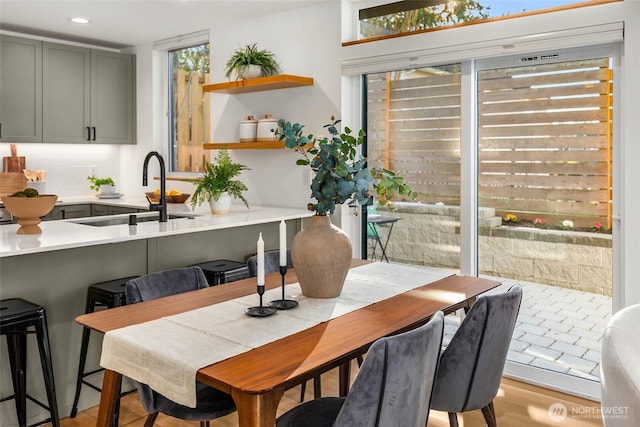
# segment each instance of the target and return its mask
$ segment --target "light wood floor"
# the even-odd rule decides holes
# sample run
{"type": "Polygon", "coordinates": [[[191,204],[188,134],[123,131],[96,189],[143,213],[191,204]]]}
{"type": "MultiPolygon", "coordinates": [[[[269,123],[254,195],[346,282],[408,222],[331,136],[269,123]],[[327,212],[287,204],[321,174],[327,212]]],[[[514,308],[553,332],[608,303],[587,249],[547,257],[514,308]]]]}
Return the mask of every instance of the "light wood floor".
{"type": "MultiPolygon", "coordinates": [[[[597,413],[599,403],[508,379],[503,379],[498,395],[494,403],[499,427],[584,427],[603,426],[597,413]],[[548,412],[550,406],[556,403],[562,403],[567,408],[567,418],[559,422],[551,419],[548,412]]],[[[137,394],[133,393],[123,398],[119,425],[132,427],[143,426],[146,415],[139,402],[137,394]]],[[[94,427],[97,415],[97,406],[79,413],[75,419],[66,418],[61,421],[61,427],[94,427]]],[[[479,410],[458,415],[461,427],[482,427],[486,426],[479,410]]],[[[278,415],[298,404],[300,392],[300,386],[286,392],[279,406],[278,415]]],[[[323,396],[337,395],[337,370],[322,375],[323,396]]],[[[157,420],[155,426],[160,427],[177,427],[198,426],[197,422],[187,422],[160,415],[157,420]]],[[[431,411],[429,418],[428,427],[449,427],[447,413],[431,411]]],[[[211,422],[211,427],[237,427],[237,417],[235,413],[211,422]]],[[[306,399],[312,399],[312,382],[308,383],[306,399]]],[[[86,387],[82,393],[96,393],[86,387]]],[[[358,370],[355,362],[352,370],[358,370]]]]}

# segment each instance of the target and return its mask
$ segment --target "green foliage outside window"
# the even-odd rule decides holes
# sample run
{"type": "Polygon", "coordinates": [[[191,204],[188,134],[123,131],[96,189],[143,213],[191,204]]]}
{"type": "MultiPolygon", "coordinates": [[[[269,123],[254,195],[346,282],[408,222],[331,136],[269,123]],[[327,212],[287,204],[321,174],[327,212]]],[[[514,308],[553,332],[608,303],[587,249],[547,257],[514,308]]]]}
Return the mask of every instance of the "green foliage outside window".
{"type": "Polygon", "coordinates": [[[478,0],[461,0],[457,1],[444,2],[440,4],[370,18],[361,20],[361,35],[365,38],[369,38],[389,34],[393,34],[444,26],[458,23],[485,19],[489,17],[490,6],[483,6],[478,0]]]}
{"type": "Polygon", "coordinates": [[[181,70],[189,72],[198,72],[202,74],[209,73],[210,63],[209,51],[210,47],[209,43],[201,45],[172,51],[171,50],[173,70],[181,70]]]}

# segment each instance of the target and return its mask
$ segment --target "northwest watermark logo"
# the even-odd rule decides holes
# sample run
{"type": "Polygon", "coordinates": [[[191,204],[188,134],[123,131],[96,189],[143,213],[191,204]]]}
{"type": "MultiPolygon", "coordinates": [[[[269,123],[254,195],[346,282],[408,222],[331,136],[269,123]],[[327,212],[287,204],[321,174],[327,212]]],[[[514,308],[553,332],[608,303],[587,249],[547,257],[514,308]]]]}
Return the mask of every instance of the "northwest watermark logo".
{"type": "Polygon", "coordinates": [[[549,418],[552,422],[559,423],[563,422],[568,417],[575,419],[625,419],[629,417],[628,412],[629,407],[623,406],[596,406],[592,407],[586,406],[574,406],[569,409],[562,403],[556,402],[549,406],[548,411],[549,418]]]}
{"type": "Polygon", "coordinates": [[[557,402],[550,405],[548,409],[548,415],[551,421],[558,423],[564,421],[567,417],[568,411],[566,406],[561,403],[557,402]]]}

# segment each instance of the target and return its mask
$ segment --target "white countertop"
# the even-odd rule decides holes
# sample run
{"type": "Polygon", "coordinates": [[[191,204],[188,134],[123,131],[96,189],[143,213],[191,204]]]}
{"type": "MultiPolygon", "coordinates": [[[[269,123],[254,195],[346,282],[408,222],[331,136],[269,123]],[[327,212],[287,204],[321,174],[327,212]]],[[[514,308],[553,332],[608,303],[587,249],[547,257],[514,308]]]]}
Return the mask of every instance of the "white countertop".
{"type": "MultiPolygon", "coordinates": [[[[292,208],[252,206],[248,209],[242,204],[233,204],[229,213],[225,215],[212,215],[207,204],[197,207],[193,212],[189,203],[168,205],[168,213],[192,214],[193,218],[170,219],[165,224],[157,221],[141,222],[134,226],[126,224],[99,227],[76,223],[79,219],[44,221],[39,224],[43,233],[32,235],[16,235],[19,224],[0,225],[0,258],[5,257],[57,250],[90,246],[198,232],[272,222],[278,222],[282,219],[288,220],[308,217],[313,214],[307,210],[292,208]]],[[[141,198],[101,199],[90,196],[78,196],[76,197],[61,197],[62,205],[89,203],[130,207],[144,209],[148,208],[148,202],[141,198]]],[[[129,217],[125,214],[118,216],[129,217]]]]}

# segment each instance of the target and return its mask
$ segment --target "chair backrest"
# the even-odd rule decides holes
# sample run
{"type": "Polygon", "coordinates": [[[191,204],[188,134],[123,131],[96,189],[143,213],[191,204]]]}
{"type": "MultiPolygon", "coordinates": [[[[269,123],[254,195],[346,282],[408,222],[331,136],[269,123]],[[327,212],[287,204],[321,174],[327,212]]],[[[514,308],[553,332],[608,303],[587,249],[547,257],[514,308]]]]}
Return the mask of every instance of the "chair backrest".
{"type": "MultiPolygon", "coordinates": [[[[280,250],[273,250],[271,251],[265,251],[265,274],[271,273],[279,271],[279,258],[280,250]]],[[[257,256],[255,255],[247,259],[247,265],[249,272],[250,277],[257,277],[257,256]]],[[[287,250],[287,268],[293,268],[290,250],[287,250]]]]}
{"type": "Polygon", "coordinates": [[[379,339],[370,348],[351,389],[334,423],[334,427],[360,426],[365,427],[424,427],[427,422],[433,384],[437,368],[442,342],[444,323],[443,312],[437,312],[427,324],[405,333],[379,339]]]}
{"type": "Polygon", "coordinates": [[[520,285],[514,285],[506,292],[498,294],[480,296],[469,311],[441,357],[435,384],[432,408],[449,412],[462,412],[467,410],[480,409],[492,402],[498,391],[507,355],[522,297],[522,289],[520,285]]]}
{"type": "Polygon", "coordinates": [[[196,266],[179,268],[157,272],[138,277],[128,281],[125,286],[126,298],[127,304],[131,304],[182,293],[208,287],[208,283],[204,274],[201,268],[196,266]]]}
{"type": "MultiPolygon", "coordinates": [[[[186,292],[209,287],[207,280],[201,268],[193,265],[192,267],[180,268],[157,272],[135,278],[126,283],[125,288],[127,304],[132,304],[178,294],[186,292]]],[[[156,393],[146,384],[135,382],[143,408],[149,413],[153,413],[157,411],[156,393]]]]}

